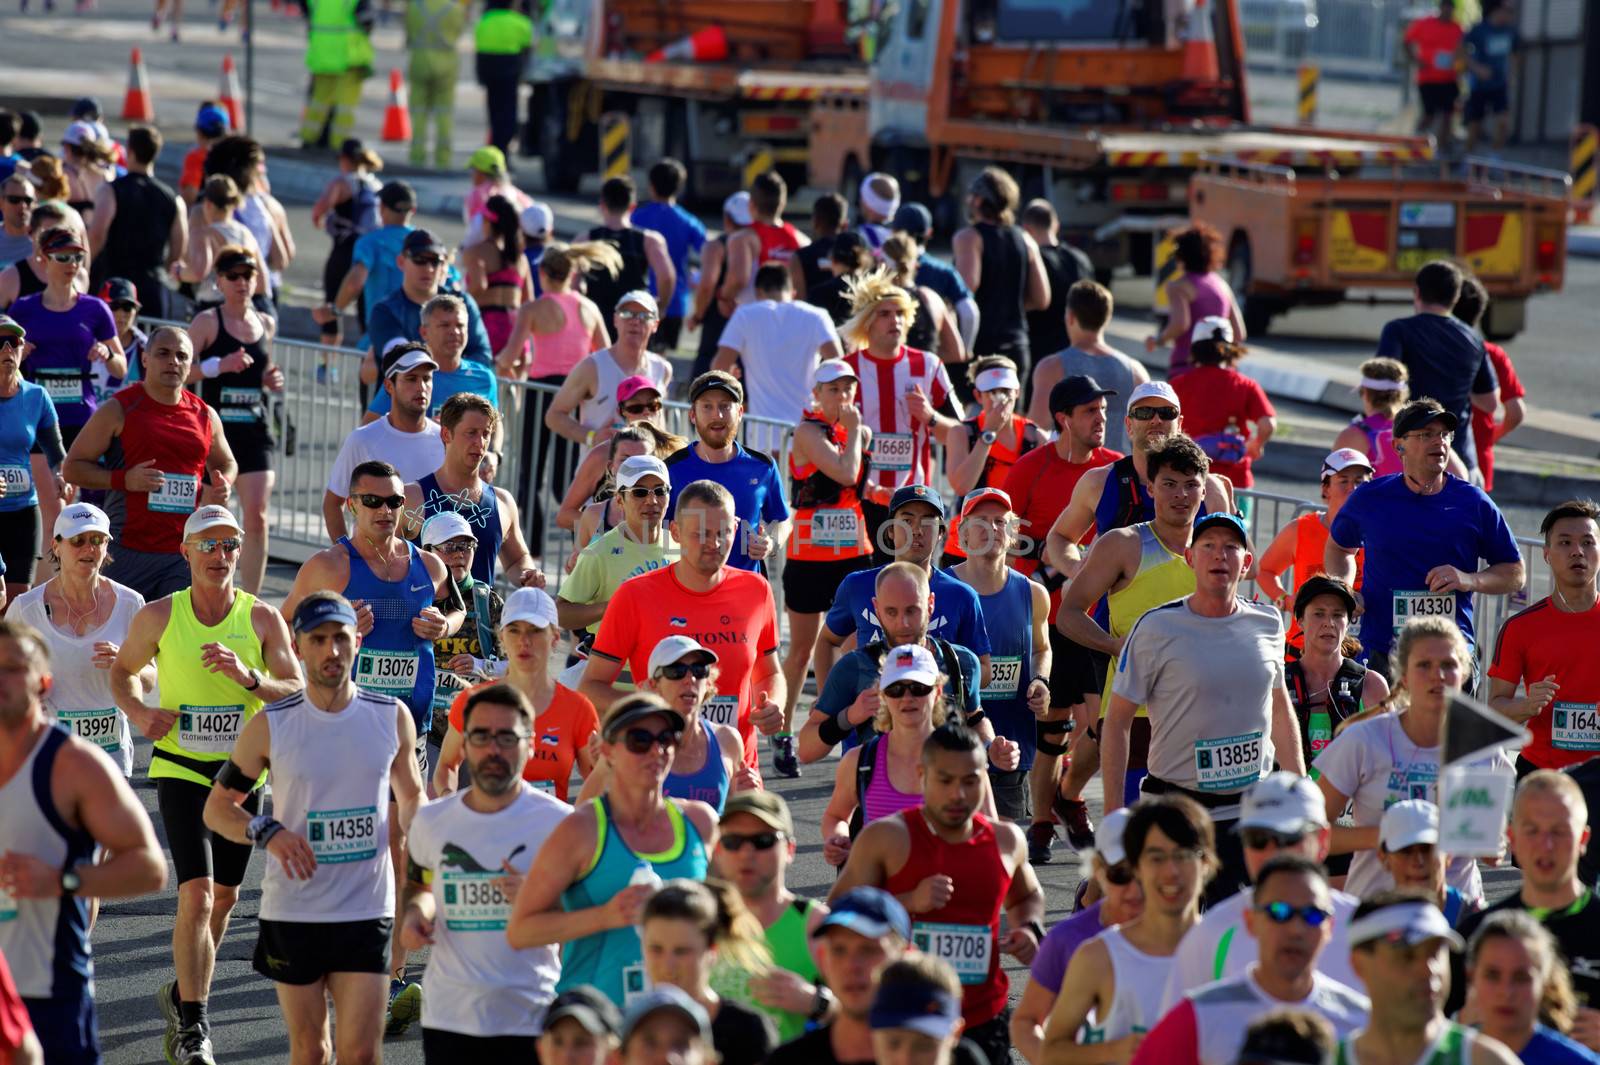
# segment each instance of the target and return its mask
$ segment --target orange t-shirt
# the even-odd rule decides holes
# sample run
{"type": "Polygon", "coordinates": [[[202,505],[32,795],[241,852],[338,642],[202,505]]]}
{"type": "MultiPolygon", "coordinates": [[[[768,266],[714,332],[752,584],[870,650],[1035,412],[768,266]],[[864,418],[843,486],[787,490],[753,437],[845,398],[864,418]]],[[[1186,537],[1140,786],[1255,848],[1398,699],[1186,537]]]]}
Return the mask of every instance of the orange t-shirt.
{"type": "Polygon", "coordinates": [[[205,183],[204,166],[209,149],[197,145],[189,150],[184,157],[180,178],[180,188],[201,188],[205,183]]]}
{"type": "Polygon", "coordinates": [[[1456,54],[1464,37],[1464,30],[1456,23],[1433,15],[1414,21],[1408,28],[1403,39],[1406,43],[1416,45],[1419,61],[1416,79],[1418,84],[1450,83],[1457,80],[1456,54]]]}
{"type": "MultiPolygon", "coordinates": [[[[576,757],[599,727],[597,710],[588,698],[557,683],[550,705],[536,715],[530,757],[523,770],[523,779],[546,791],[551,791],[561,800],[568,801],[569,783],[576,757]]],[[[458,693],[449,709],[449,725],[464,735],[465,705],[470,695],[494,682],[487,682],[458,693]]]]}
{"type": "MultiPolygon", "coordinates": [[[[1295,519],[1296,537],[1292,586],[1284,587],[1292,601],[1301,584],[1310,577],[1326,573],[1325,562],[1325,551],[1329,535],[1328,528],[1323,522],[1323,512],[1312,511],[1302,514],[1295,519]]],[[[1291,617],[1289,630],[1286,636],[1286,645],[1296,648],[1302,648],[1304,635],[1298,620],[1291,617]]],[[[1351,590],[1360,592],[1365,550],[1358,550],[1356,556],[1356,574],[1351,590]]],[[[1356,619],[1351,619],[1353,629],[1356,619]]]]}
{"type": "Polygon", "coordinates": [[[750,678],[757,660],[778,647],[775,607],[770,583],[760,574],[724,567],[722,583],[707,593],[694,593],[678,582],[675,565],[630,578],[619,587],[609,603],[590,653],[627,664],[634,679],[649,676],[648,657],[660,640],[673,635],[688,635],[718,655],[717,694],[702,707],[702,714],[711,721],[736,726],[744,740],[746,765],[759,769],[759,749],[750,720],[752,696],[750,678]]]}

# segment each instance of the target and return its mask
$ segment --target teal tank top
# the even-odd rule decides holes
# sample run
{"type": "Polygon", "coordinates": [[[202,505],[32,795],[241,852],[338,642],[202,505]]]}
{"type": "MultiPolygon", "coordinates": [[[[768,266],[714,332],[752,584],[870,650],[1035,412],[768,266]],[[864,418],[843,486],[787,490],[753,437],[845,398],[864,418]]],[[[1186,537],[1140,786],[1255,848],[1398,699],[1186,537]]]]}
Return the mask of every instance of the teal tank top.
{"type": "MultiPolygon", "coordinates": [[[[698,833],[675,802],[668,800],[667,809],[674,829],[674,842],[660,854],[636,854],[611,826],[608,800],[603,796],[593,800],[597,822],[597,846],[586,873],[561,893],[562,908],[569,912],[602,905],[626,887],[641,861],[648,861],[662,880],[681,878],[704,880],[708,867],[706,851],[698,833]]],[[[583,984],[591,985],[612,999],[619,1009],[625,1008],[629,999],[647,990],[638,931],[628,926],[575,940],[565,945],[558,992],[583,984]]]]}

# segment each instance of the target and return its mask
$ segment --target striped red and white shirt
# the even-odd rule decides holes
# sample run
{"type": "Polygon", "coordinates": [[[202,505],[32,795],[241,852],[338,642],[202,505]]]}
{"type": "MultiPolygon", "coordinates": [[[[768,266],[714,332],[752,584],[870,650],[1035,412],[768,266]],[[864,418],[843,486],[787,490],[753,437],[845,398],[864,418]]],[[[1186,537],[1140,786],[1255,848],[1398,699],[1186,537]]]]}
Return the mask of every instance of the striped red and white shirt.
{"type": "Polygon", "coordinates": [[[912,422],[904,397],[916,386],[920,386],[935,409],[946,406],[953,389],[944,366],[934,354],[902,346],[894,360],[880,360],[863,349],[844,356],[859,378],[857,402],[863,413],[863,422],[873,433],[870,473],[871,483],[892,489],[911,484],[933,484],[932,436],[930,424],[912,422]]]}

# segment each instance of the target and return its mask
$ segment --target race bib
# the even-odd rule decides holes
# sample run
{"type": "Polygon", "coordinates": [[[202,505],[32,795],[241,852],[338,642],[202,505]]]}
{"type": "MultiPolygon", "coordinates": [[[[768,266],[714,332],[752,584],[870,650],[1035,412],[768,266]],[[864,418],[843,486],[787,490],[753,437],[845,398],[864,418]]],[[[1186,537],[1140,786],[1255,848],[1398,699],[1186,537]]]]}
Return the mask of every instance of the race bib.
{"type": "Polygon", "coordinates": [[[377,857],[377,807],[368,806],[327,811],[310,811],[307,816],[307,838],[317,862],[324,864],[338,864],[369,860],[377,857]]]}
{"type": "Polygon", "coordinates": [[[1403,626],[1408,619],[1416,617],[1443,617],[1454,621],[1456,614],[1456,597],[1454,592],[1437,593],[1423,591],[1396,591],[1393,595],[1393,625],[1397,629],[1403,626]]]}
{"type": "Polygon", "coordinates": [[[642,962],[624,966],[622,971],[624,999],[624,1008],[630,1007],[635,1000],[649,991],[652,986],[645,973],[642,962]]]}
{"type": "Polygon", "coordinates": [[[512,903],[494,883],[503,877],[503,871],[473,871],[445,870],[441,877],[442,887],[441,891],[442,907],[446,929],[450,931],[505,931],[512,903]]]}
{"type": "Polygon", "coordinates": [[[552,796],[556,796],[556,786],[554,781],[550,780],[536,780],[528,782],[535,790],[552,796]]]}
{"type": "Polygon", "coordinates": [[[244,722],[244,709],[242,705],[199,706],[182,704],[179,711],[177,729],[179,745],[187,751],[206,754],[225,754],[231,752],[238,738],[244,722]]]}
{"type": "Polygon", "coordinates": [[[991,926],[920,922],[913,922],[912,942],[920,951],[947,962],[955,972],[963,985],[983,984],[987,979],[990,971],[995,937],[991,926]]]}
{"type": "Polygon", "coordinates": [[[1597,704],[1556,701],[1552,705],[1551,744],[1555,749],[1581,751],[1600,751],[1600,719],[1597,715],[1597,704]]]}
{"type": "Polygon", "coordinates": [[[415,687],[420,657],[416,651],[407,652],[374,650],[362,648],[358,655],[354,679],[357,685],[382,694],[395,695],[409,694],[415,687]]]}
{"type": "Polygon", "coordinates": [[[33,481],[30,466],[0,466],[0,498],[27,496],[33,491],[33,481]]]}
{"type": "Polygon", "coordinates": [[[116,707],[107,709],[61,710],[57,712],[57,719],[72,730],[73,734],[97,745],[109,754],[120,752],[120,718],[116,707]]]}
{"type": "Polygon", "coordinates": [[[1446,50],[1440,50],[1433,55],[1433,65],[1437,70],[1444,71],[1454,70],[1455,58],[1453,52],[1446,50]]]}
{"type": "Polygon", "coordinates": [[[222,388],[219,398],[219,417],[223,422],[242,423],[252,423],[259,420],[258,411],[261,401],[261,393],[259,389],[245,388],[222,388]]]}
{"type": "Polygon", "coordinates": [[[1022,668],[1021,658],[1016,656],[990,656],[990,683],[982,688],[980,693],[983,698],[1009,698],[1015,696],[1019,690],[1022,668]]]}
{"type": "Polygon", "coordinates": [[[703,719],[711,723],[737,727],[738,713],[738,697],[717,695],[707,700],[701,709],[703,719]]]}
{"type": "Polygon", "coordinates": [[[162,472],[163,483],[160,488],[148,494],[147,504],[149,509],[156,512],[188,514],[194,510],[198,493],[199,478],[194,475],[175,474],[162,472]]]}
{"type": "Polygon", "coordinates": [[[75,371],[57,372],[42,370],[38,372],[36,383],[44,389],[48,397],[56,405],[76,403],[80,404],[84,402],[83,385],[83,376],[75,371]]]}
{"type": "Polygon", "coordinates": [[[860,525],[858,512],[853,509],[819,509],[814,511],[811,521],[811,545],[821,547],[855,547],[859,541],[860,525]]]}
{"type": "Polygon", "coordinates": [[[871,464],[874,469],[898,473],[910,471],[913,467],[914,451],[914,440],[912,434],[902,433],[881,433],[873,438],[871,448],[871,464]]]}
{"type": "MultiPolygon", "coordinates": [[[[462,690],[442,680],[436,684],[431,704],[432,711],[435,715],[447,714],[457,694],[462,690]]],[[[441,672],[438,677],[442,678],[448,675],[441,672]]]]}
{"type": "Polygon", "coordinates": [[[15,920],[18,915],[18,906],[16,898],[6,889],[0,887],[0,924],[15,920]]]}
{"type": "Polygon", "coordinates": [[[1201,740],[1195,746],[1196,790],[1229,792],[1242,790],[1260,778],[1262,769],[1263,733],[1255,732],[1222,738],[1201,740]]]}

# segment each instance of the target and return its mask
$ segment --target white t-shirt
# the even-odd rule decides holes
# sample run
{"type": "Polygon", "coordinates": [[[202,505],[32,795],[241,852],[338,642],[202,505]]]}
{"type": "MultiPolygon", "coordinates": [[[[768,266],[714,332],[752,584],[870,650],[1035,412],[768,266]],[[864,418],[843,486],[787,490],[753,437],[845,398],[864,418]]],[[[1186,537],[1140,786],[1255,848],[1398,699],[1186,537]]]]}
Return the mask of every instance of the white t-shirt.
{"type": "Polygon", "coordinates": [[[443,465],[444,453],[439,424],[431,419],[424,419],[423,430],[415,433],[402,432],[394,427],[387,416],[353,430],[346,438],[331,467],[327,486],[327,490],[343,498],[349,496],[351,475],[355,467],[366,461],[379,460],[388,462],[396,468],[403,483],[414,483],[427,474],[435,472],[443,465]]]}
{"type": "MultiPolygon", "coordinates": [[[[1251,889],[1247,888],[1212,906],[1197,924],[1184,935],[1175,954],[1162,1002],[1162,1014],[1174,1007],[1184,995],[1214,981],[1242,977],[1251,965],[1259,961],[1259,949],[1256,941],[1245,926],[1244,913],[1252,903],[1251,889]]],[[[1332,938],[1317,960],[1317,972],[1344,986],[1360,989],[1363,985],[1350,964],[1347,937],[1348,927],[1360,898],[1335,889],[1331,894],[1334,913],[1332,938]]]]}
{"type": "Polygon", "coordinates": [[[54,625],[45,605],[45,584],[32,588],[13,602],[8,616],[31,625],[44,637],[51,654],[52,687],[45,697],[46,708],[77,735],[98,746],[131,777],[133,766],[133,740],[128,719],[117,707],[109,685],[110,670],[94,666],[95,643],[104,641],[120,645],[125,641],[133,617],[146,603],[140,593],[108,579],[117,601],[105,623],[80,637],[65,632],[54,625]]]}
{"type": "MultiPolygon", "coordinates": [[[[1402,728],[1402,713],[1383,713],[1345,729],[1318,755],[1313,766],[1336,790],[1352,799],[1355,826],[1377,827],[1387,807],[1404,799],[1421,799],[1438,804],[1437,785],[1440,751],[1438,746],[1423,748],[1414,744],[1402,728]]],[[[1353,855],[1345,887],[1352,894],[1362,898],[1394,886],[1392,877],[1382,868],[1374,850],[1360,850],[1353,855]]],[[[1483,895],[1481,876],[1474,858],[1451,858],[1445,879],[1469,900],[1480,900],[1483,895]]],[[[1512,756],[1504,751],[1469,765],[1513,772],[1512,756]]]]}
{"type": "Polygon", "coordinates": [[[725,327],[718,344],[738,351],[741,358],[746,411],[751,415],[794,422],[810,407],[812,373],[819,360],[819,347],[829,342],[840,343],[831,319],[824,310],[807,303],[762,300],[740,305],[725,327]]]}
{"type": "Polygon", "coordinates": [[[475,812],[464,803],[464,790],[420,808],[412,824],[408,843],[411,860],[431,872],[431,889],[436,905],[434,943],[424,978],[423,1027],[474,1036],[539,1035],[544,1011],[553,998],[560,973],[559,950],[553,946],[515,950],[507,942],[506,927],[512,903],[494,885],[505,861],[526,875],[546,839],[573,808],[523,782],[521,795],[503,810],[490,814],[475,812]]]}
{"type": "Polygon", "coordinates": [[[1313,973],[1313,990],[1302,1000],[1287,1003],[1269,996],[1254,980],[1254,964],[1245,975],[1209,984],[1188,994],[1173,1011],[1166,1014],[1149,1037],[1145,1050],[1170,1048],[1173,1053],[1155,1055],[1176,1065],[1231,1065],[1237,1059],[1250,1023],[1268,1011],[1284,1008],[1303,1010],[1323,1017],[1341,1040],[1366,1025],[1371,1003],[1365,995],[1318,972],[1313,973]]]}

